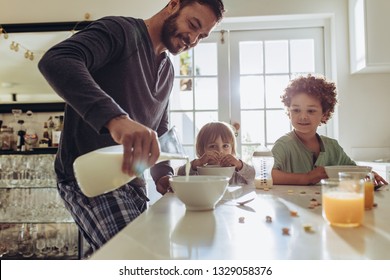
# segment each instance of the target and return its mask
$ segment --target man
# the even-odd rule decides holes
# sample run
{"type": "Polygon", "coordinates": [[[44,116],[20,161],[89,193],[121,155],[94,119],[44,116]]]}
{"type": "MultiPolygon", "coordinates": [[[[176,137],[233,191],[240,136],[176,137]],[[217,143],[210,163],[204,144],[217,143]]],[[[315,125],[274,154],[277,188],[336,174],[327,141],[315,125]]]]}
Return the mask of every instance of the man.
{"type": "MultiPolygon", "coordinates": [[[[48,50],[39,63],[39,69],[53,88],[66,102],[63,132],[55,163],[59,192],[77,224],[94,251],[97,249],[145,210],[147,205],[145,182],[142,176],[112,192],[92,198],[83,195],[75,179],[72,166],[74,161],[78,156],[99,148],[122,143],[124,150],[122,171],[130,175],[137,175],[142,173],[144,169],[154,165],[160,153],[158,141],[158,137],[168,130],[168,102],[174,79],[173,66],[166,52],[178,54],[197,45],[199,41],[207,36],[223,17],[224,7],[221,0],[171,0],[164,8],[149,19],[144,20],[127,17],[106,17],[92,23],[85,29],[48,50]]],[[[168,190],[167,178],[174,173],[167,161],[152,167],[151,173],[159,192],[163,194],[168,190]]]]}

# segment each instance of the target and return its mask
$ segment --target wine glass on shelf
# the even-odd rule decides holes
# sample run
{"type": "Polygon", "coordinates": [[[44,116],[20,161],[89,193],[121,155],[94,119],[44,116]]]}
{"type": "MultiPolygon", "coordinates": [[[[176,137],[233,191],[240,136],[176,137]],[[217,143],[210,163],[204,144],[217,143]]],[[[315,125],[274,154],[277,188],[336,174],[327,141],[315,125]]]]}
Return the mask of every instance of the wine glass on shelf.
{"type": "Polygon", "coordinates": [[[8,253],[8,248],[9,238],[7,238],[7,236],[6,229],[4,225],[0,225],[0,258],[1,258],[8,253]]]}
{"type": "Polygon", "coordinates": [[[45,257],[45,253],[44,255],[43,251],[46,246],[46,242],[44,237],[38,237],[36,241],[36,247],[37,251],[36,252],[36,256],[39,258],[43,258],[45,257]]]}
{"type": "Polygon", "coordinates": [[[37,155],[37,166],[36,170],[39,176],[39,179],[37,183],[39,186],[46,187],[52,186],[50,179],[52,169],[53,171],[54,169],[54,164],[53,160],[52,155],[37,155]]]}
{"type": "Polygon", "coordinates": [[[20,231],[19,236],[19,253],[25,258],[29,258],[33,256],[35,252],[35,248],[33,236],[33,228],[32,224],[23,224],[20,231]]]}
{"type": "Polygon", "coordinates": [[[15,155],[8,155],[8,160],[7,164],[9,165],[8,171],[6,173],[6,183],[7,187],[20,187],[22,186],[23,172],[23,166],[24,164],[23,159],[23,155],[19,155],[13,154],[15,155]]]}
{"type": "Polygon", "coordinates": [[[36,249],[36,254],[37,258],[43,258],[45,257],[45,253],[44,250],[46,247],[46,239],[45,226],[43,223],[42,225],[38,225],[38,230],[37,232],[35,246],[37,250],[36,249]]]}
{"type": "Polygon", "coordinates": [[[55,242],[55,246],[57,249],[57,256],[60,257],[64,256],[64,252],[65,242],[64,236],[61,232],[61,228],[57,233],[56,239],[55,242]]]}
{"type": "Polygon", "coordinates": [[[66,227],[66,240],[65,244],[66,250],[66,255],[70,258],[77,256],[78,250],[78,230],[74,223],[68,223],[66,227]]]}
{"type": "Polygon", "coordinates": [[[36,185],[35,180],[36,182],[36,170],[35,172],[36,166],[36,155],[27,155],[29,156],[25,156],[24,165],[24,179],[23,181],[25,186],[28,187],[35,187],[36,185]]]}
{"type": "Polygon", "coordinates": [[[11,111],[13,115],[13,121],[9,123],[9,127],[13,128],[14,139],[17,139],[17,135],[19,126],[20,126],[18,122],[20,119],[22,115],[22,110],[20,109],[12,109],[11,111]]]}
{"type": "Polygon", "coordinates": [[[19,231],[20,229],[18,225],[9,225],[11,226],[7,229],[8,251],[7,256],[12,257],[13,257],[17,256],[18,252],[18,241],[19,231]]]}

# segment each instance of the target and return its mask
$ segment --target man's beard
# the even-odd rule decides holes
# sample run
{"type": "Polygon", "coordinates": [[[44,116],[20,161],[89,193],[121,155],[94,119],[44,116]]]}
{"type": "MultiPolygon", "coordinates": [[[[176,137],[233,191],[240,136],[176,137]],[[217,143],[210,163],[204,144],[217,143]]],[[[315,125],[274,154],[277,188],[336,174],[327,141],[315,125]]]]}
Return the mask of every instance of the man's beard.
{"type": "Polygon", "coordinates": [[[189,45],[189,41],[188,38],[183,38],[177,34],[178,30],[177,26],[176,21],[180,13],[180,11],[179,11],[167,18],[164,22],[162,28],[161,39],[164,45],[167,49],[168,51],[174,55],[178,54],[181,49],[182,48],[178,49],[178,47],[173,44],[173,39],[178,38],[186,43],[187,47],[189,45]]]}

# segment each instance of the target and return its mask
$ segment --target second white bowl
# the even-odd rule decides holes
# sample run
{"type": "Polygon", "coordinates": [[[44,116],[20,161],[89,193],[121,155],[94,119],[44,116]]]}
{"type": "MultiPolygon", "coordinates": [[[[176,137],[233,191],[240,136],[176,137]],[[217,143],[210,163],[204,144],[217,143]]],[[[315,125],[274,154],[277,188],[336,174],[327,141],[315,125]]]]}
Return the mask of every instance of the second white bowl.
{"type": "Polygon", "coordinates": [[[218,165],[207,165],[205,166],[199,166],[197,169],[199,175],[207,175],[222,176],[226,176],[230,178],[231,178],[235,170],[235,167],[233,166],[226,167],[222,167],[218,165]]]}

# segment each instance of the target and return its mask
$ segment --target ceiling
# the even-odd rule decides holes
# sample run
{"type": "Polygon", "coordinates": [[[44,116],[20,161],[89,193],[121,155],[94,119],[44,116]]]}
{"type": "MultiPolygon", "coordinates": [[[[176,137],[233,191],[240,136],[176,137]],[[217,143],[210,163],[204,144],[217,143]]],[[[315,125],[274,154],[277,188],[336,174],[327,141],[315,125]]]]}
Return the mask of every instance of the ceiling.
{"type": "Polygon", "coordinates": [[[70,36],[70,31],[62,31],[60,32],[44,32],[22,33],[10,33],[6,40],[4,34],[0,37],[0,101],[5,103],[15,101],[13,98],[20,102],[49,102],[61,100],[53,91],[38,70],[37,65],[42,56],[48,48],[70,36]],[[18,47],[18,51],[12,50],[11,46],[15,48],[16,44],[18,47]],[[31,55],[25,52],[31,52],[33,55],[33,60],[30,59],[31,55]],[[29,56],[26,59],[25,55],[29,56]]]}
{"type": "Polygon", "coordinates": [[[51,88],[39,71],[37,66],[39,61],[47,50],[54,45],[68,38],[76,31],[83,28],[90,23],[85,21],[83,22],[67,22],[45,23],[22,24],[0,25],[4,29],[0,33],[0,103],[33,103],[56,102],[63,101],[51,88]]]}

